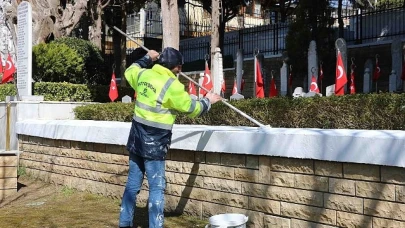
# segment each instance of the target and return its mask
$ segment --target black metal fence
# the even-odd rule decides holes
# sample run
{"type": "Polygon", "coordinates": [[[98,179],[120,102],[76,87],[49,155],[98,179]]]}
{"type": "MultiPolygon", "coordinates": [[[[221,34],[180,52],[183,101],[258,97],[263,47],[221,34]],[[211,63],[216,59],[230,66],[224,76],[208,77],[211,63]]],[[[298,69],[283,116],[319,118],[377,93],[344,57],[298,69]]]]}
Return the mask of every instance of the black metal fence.
{"type": "MultiPolygon", "coordinates": [[[[374,7],[366,7],[360,8],[345,6],[342,10],[342,20],[344,24],[343,31],[343,37],[346,41],[348,45],[376,43],[397,38],[405,38],[405,0],[390,0],[374,7]]],[[[255,50],[257,49],[265,55],[274,55],[281,54],[286,48],[285,38],[288,32],[288,23],[276,23],[241,29],[237,32],[227,32],[224,39],[224,46],[223,55],[231,55],[236,59],[236,53],[239,48],[243,49],[244,57],[252,57],[255,50]]],[[[190,62],[202,59],[210,50],[210,41],[208,36],[204,37],[181,40],[180,47],[181,51],[185,54],[185,61],[190,62]]],[[[337,8],[332,12],[332,18],[334,22],[333,26],[336,32],[336,38],[338,38],[338,25],[337,8]]]]}
{"type": "MultiPolygon", "coordinates": [[[[365,8],[350,8],[344,9],[342,18],[344,25],[344,38],[348,44],[361,44],[379,42],[386,40],[391,40],[397,38],[401,38],[405,36],[405,0],[392,0],[390,1],[386,1],[375,8],[371,7],[365,8]]],[[[336,23],[337,25],[337,15],[335,18],[336,23]]]]}
{"type": "MultiPolygon", "coordinates": [[[[258,50],[265,55],[275,55],[280,54],[286,49],[285,40],[288,30],[288,23],[278,23],[276,24],[272,24],[234,31],[226,33],[224,39],[224,46],[222,52],[224,56],[232,56],[235,60],[238,49],[243,49],[243,54],[245,58],[253,57],[256,50],[258,50]]],[[[180,42],[180,50],[183,54],[186,62],[191,62],[204,59],[205,55],[210,54],[210,36],[209,36],[195,38],[182,40],[180,42]]]]}
{"type": "MultiPolygon", "coordinates": [[[[343,33],[343,37],[346,41],[348,45],[377,43],[382,41],[405,37],[405,0],[390,0],[385,2],[377,7],[364,7],[345,5],[342,10],[342,20],[344,24],[343,33]]],[[[224,39],[224,46],[222,52],[224,56],[232,56],[235,60],[238,49],[242,49],[245,58],[253,57],[255,50],[258,50],[265,55],[274,55],[281,54],[286,48],[286,38],[288,31],[289,23],[271,23],[275,21],[270,14],[262,14],[261,22],[257,19],[253,19],[249,22],[245,21],[248,16],[244,17],[239,26],[229,23],[226,29],[226,33],[224,39]],[[248,24],[251,27],[237,28],[248,24]]],[[[180,50],[183,54],[185,58],[185,62],[191,62],[200,60],[204,60],[205,56],[210,53],[210,42],[211,24],[201,18],[201,21],[193,21],[183,17],[180,24],[181,41],[180,42],[180,50]]],[[[139,34],[139,15],[135,15],[128,24],[129,27],[128,32],[133,35],[145,40],[150,39],[160,39],[162,35],[162,23],[159,12],[147,12],[146,23],[143,34],[139,34]]],[[[334,21],[333,27],[335,28],[337,38],[338,23],[337,8],[332,13],[332,17],[334,21]]],[[[132,53],[131,45],[127,45],[129,49],[128,54],[132,53]]]]}

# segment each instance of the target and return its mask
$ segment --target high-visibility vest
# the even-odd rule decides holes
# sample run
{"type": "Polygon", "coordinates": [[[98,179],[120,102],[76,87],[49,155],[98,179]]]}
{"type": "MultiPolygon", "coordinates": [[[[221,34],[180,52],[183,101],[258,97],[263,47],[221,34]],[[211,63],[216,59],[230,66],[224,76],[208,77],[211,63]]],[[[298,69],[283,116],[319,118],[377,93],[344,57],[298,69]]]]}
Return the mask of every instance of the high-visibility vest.
{"type": "Polygon", "coordinates": [[[135,102],[134,116],[134,120],[145,125],[168,130],[171,130],[175,121],[177,112],[182,112],[193,118],[201,115],[203,111],[203,105],[198,101],[192,99],[186,91],[184,86],[170,70],[156,63],[151,69],[143,69],[136,63],[130,66],[125,72],[125,77],[131,86],[137,92],[137,98],[135,102]]]}

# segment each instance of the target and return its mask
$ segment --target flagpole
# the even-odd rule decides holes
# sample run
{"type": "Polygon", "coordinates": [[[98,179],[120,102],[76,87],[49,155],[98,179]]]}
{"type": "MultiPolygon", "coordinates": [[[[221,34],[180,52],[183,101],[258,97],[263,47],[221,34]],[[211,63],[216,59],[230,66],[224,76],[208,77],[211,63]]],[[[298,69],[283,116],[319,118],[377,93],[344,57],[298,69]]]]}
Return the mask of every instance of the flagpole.
{"type": "MultiPolygon", "coordinates": [[[[16,92],[16,97],[18,102],[20,99],[20,98],[17,85],[17,81],[15,75],[15,73],[13,73],[13,81],[16,92]]],[[[8,56],[10,56],[12,58],[10,55],[9,48],[8,50],[8,46],[7,44],[7,48],[8,56]]],[[[4,68],[3,70],[3,78],[4,76],[4,68]]],[[[13,64],[15,65],[14,62],[13,64]]]]}
{"type": "MultiPolygon", "coordinates": [[[[224,100],[225,99],[221,99],[221,102],[233,110],[249,120],[257,125],[262,128],[272,127],[269,125],[265,125],[256,120],[242,111],[238,109],[224,100]]],[[[138,44],[138,42],[134,39],[115,26],[113,28],[126,37],[137,44],[141,47],[146,51],[149,51],[149,49],[142,45],[138,44]]],[[[210,93],[210,91],[205,88],[188,76],[183,73],[184,72],[179,72],[180,76],[181,75],[208,93],[210,93]]]]}
{"type": "Polygon", "coordinates": [[[256,68],[258,59],[257,61],[257,58],[258,50],[257,48],[254,52],[254,68],[253,66],[254,72],[254,77],[253,92],[253,98],[256,98],[257,97],[256,94],[257,77],[257,72],[256,68]],[[257,54],[256,52],[257,50],[257,54]]]}

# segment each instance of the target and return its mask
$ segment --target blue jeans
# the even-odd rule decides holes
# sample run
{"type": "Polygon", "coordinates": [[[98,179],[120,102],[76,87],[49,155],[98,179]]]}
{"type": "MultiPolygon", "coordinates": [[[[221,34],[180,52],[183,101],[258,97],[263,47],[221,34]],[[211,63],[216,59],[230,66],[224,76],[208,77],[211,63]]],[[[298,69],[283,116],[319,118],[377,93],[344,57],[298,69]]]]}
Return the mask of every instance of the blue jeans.
{"type": "Polygon", "coordinates": [[[122,227],[133,226],[133,219],[136,206],[136,200],[137,196],[140,191],[143,180],[144,174],[146,172],[149,188],[148,208],[149,216],[149,228],[159,228],[163,227],[164,219],[164,191],[166,186],[165,173],[165,160],[152,160],[143,158],[132,153],[130,153],[129,160],[129,167],[128,178],[122,200],[119,222],[119,226],[122,227]]]}

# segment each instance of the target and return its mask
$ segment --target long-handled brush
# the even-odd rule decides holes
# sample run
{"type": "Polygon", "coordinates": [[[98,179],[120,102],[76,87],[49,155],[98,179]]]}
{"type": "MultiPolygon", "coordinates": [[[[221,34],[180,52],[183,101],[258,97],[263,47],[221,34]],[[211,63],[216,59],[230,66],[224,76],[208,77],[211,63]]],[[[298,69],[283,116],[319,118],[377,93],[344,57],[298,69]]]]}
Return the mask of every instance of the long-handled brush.
{"type": "MultiPolygon", "coordinates": [[[[222,99],[221,101],[230,108],[249,120],[257,125],[261,128],[265,129],[270,127],[270,125],[265,125],[256,120],[242,111],[238,109],[232,105],[227,102],[225,101],[227,100],[222,99]]],[[[123,35],[127,37],[129,39],[134,42],[146,51],[149,51],[149,49],[144,46],[140,44],[134,39],[115,26],[113,28],[123,35]]],[[[207,92],[211,92],[205,88],[188,76],[181,72],[180,71],[180,75],[184,77],[202,89],[207,92]]]]}

